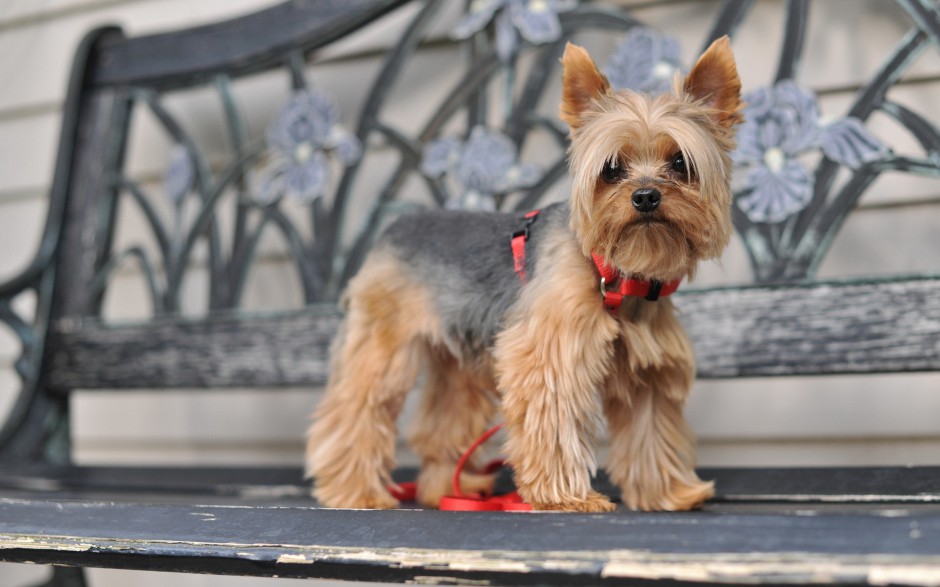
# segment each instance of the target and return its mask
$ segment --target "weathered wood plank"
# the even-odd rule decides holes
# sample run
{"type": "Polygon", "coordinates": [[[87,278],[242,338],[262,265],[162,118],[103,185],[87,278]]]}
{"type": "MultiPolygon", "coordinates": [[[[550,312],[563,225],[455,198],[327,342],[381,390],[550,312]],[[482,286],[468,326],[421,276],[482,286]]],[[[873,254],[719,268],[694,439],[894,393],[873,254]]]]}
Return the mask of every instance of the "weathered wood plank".
{"type": "Polygon", "coordinates": [[[676,303],[683,315],[682,319],[694,341],[699,378],[925,371],[940,370],[940,278],[924,277],[880,281],[842,282],[722,289],[676,294],[676,303]]]}
{"type": "MultiPolygon", "coordinates": [[[[298,498],[309,501],[309,487],[299,467],[236,467],[54,466],[39,464],[18,464],[0,469],[0,490],[55,492],[93,492],[129,496],[140,494],[150,495],[179,494],[258,499],[265,498],[298,498]]],[[[940,512],[940,467],[827,467],[823,468],[699,468],[699,477],[716,482],[716,494],[709,504],[772,502],[796,504],[826,503],[863,504],[934,504],[940,512]]],[[[592,484],[598,490],[616,499],[619,492],[601,471],[592,484]]],[[[394,475],[398,482],[416,480],[417,470],[413,468],[398,468],[394,475]]],[[[499,491],[512,491],[511,479],[508,473],[499,480],[499,491]]]]}
{"type": "Polygon", "coordinates": [[[940,513],[895,512],[891,515],[804,515],[683,513],[634,514],[625,512],[603,515],[471,512],[327,510],[310,507],[248,507],[142,504],[0,498],[0,561],[79,564],[109,567],[290,577],[339,577],[351,579],[430,581],[426,577],[489,581],[501,584],[632,584],[641,579],[692,580],[697,582],[851,584],[881,583],[936,584],[940,578],[940,513]]]}
{"type": "Polygon", "coordinates": [[[158,320],[144,325],[114,328],[86,328],[82,320],[61,320],[55,324],[56,335],[49,338],[48,383],[53,389],[186,388],[256,387],[318,385],[324,383],[328,374],[328,349],[341,318],[339,312],[331,307],[317,307],[300,314],[249,317],[232,315],[196,322],[176,320],[158,320]]]}
{"type": "Polygon", "coordinates": [[[243,75],[261,70],[283,61],[290,50],[312,50],[334,42],[401,5],[408,0],[293,0],[246,16],[180,31],[112,41],[102,48],[100,64],[95,73],[94,84],[117,86],[131,84],[167,89],[182,86],[222,73],[243,75]]]}
{"type": "MultiPolygon", "coordinates": [[[[895,281],[740,288],[685,293],[675,296],[684,321],[694,340],[700,377],[892,372],[940,369],[940,279],[915,278],[895,281]]],[[[335,308],[313,307],[298,314],[252,317],[231,315],[199,321],[166,320],[138,326],[103,327],[80,321],[58,320],[50,337],[48,382],[57,389],[146,388],[204,388],[254,386],[298,386],[323,384],[328,374],[328,347],[341,318],[335,308]]]]}

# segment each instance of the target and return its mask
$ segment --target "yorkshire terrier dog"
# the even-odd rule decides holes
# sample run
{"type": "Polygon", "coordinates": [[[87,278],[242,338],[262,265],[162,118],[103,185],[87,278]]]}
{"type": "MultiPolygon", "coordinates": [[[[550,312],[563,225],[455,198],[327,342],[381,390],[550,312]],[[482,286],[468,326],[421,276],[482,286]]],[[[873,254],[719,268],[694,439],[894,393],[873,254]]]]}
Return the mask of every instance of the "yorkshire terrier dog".
{"type": "MultiPolygon", "coordinates": [[[[653,97],[626,90],[614,91],[583,48],[569,44],[564,54],[561,117],[570,128],[569,162],[573,183],[570,200],[527,214],[436,211],[401,217],[386,230],[343,296],[346,318],[333,348],[331,377],[308,434],[306,471],[315,481],[314,495],[325,507],[390,508],[398,504],[389,492],[396,440],[396,422],[406,394],[423,370],[424,393],[409,440],[421,460],[417,500],[432,508],[449,492],[458,458],[501,411],[507,431],[505,449],[519,493],[534,509],[591,512],[612,511],[616,505],[590,487],[597,466],[592,446],[603,415],[610,426],[608,473],[628,508],[642,510],[689,510],[713,495],[713,483],[700,481],[695,471],[694,440],[682,412],[694,375],[694,354],[667,295],[704,260],[720,256],[732,233],[730,185],[735,125],[741,121],[740,83],[727,37],[714,42],[684,79],[677,75],[672,94],[653,97]]],[[[472,462],[459,481],[464,492],[488,492],[494,481],[472,462]]]]}

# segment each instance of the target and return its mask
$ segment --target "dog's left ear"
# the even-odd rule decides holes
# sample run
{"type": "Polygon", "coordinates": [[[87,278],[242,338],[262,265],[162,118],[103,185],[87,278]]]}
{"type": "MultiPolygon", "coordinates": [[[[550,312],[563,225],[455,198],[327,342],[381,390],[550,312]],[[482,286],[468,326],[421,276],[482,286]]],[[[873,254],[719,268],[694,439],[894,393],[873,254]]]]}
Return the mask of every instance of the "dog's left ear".
{"type": "Polygon", "coordinates": [[[684,92],[695,100],[700,101],[709,107],[717,110],[719,122],[728,127],[742,121],[740,111],[743,106],[740,99],[741,86],[728,36],[726,35],[714,41],[702,55],[684,81],[684,92]]]}
{"type": "Polygon", "coordinates": [[[562,98],[559,117],[573,130],[581,126],[584,112],[588,110],[593,100],[610,91],[610,85],[606,77],[597,68],[594,62],[584,48],[568,42],[562,60],[563,71],[562,78],[562,98]]]}

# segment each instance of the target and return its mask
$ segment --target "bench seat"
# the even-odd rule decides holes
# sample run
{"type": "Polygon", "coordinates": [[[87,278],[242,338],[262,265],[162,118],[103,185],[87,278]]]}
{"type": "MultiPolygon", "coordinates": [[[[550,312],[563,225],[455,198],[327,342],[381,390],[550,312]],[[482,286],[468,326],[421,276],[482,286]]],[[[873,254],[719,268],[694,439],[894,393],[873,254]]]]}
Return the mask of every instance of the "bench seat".
{"type": "MultiPolygon", "coordinates": [[[[701,469],[702,478],[717,480],[718,494],[701,511],[689,513],[638,513],[621,510],[611,515],[426,511],[409,504],[392,511],[334,510],[316,507],[297,468],[53,467],[36,465],[0,473],[0,548],[4,561],[242,575],[457,584],[637,584],[646,580],[831,584],[934,584],[940,580],[940,489],[940,468],[701,469]]],[[[398,480],[414,478],[414,470],[398,470],[398,480]]],[[[601,477],[595,484],[610,494],[612,487],[601,477]]]]}

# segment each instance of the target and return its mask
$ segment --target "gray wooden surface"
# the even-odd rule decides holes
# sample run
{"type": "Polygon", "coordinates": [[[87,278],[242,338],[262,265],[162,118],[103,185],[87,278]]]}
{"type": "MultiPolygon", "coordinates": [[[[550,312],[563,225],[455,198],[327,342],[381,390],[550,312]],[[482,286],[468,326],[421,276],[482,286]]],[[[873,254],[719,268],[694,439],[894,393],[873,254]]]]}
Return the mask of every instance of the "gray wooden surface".
{"type": "MultiPolygon", "coordinates": [[[[940,279],[914,278],[893,281],[839,282],[690,291],[675,295],[681,318],[694,341],[700,378],[920,371],[940,369],[940,279]]],[[[232,315],[197,321],[169,319],[133,326],[102,326],[94,321],[63,319],[55,323],[50,337],[48,383],[56,389],[214,388],[219,387],[320,385],[328,375],[328,349],[341,316],[335,308],[326,305],[295,314],[246,317],[232,315]]]]}
{"type": "Polygon", "coordinates": [[[0,499],[0,555],[6,560],[50,564],[95,564],[121,568],[288,577],[317,577],[444,584],[583,585],[587,584],[638,585],[650,580],[693,581],[700,583],[835,584],[935,584],[940,577],[940,511],[899,507],[863,513],[802,508],[803,513],[773,511],[774,507],[721,508],[692,513],[614,514],[600,515],[535,513],[453,512],[445,514],[423,510],[347,511],[300,506],[239,506],[117,503],[92,499],[79,503],[62,500],[19,499],[14,496],[0,499]]]}

